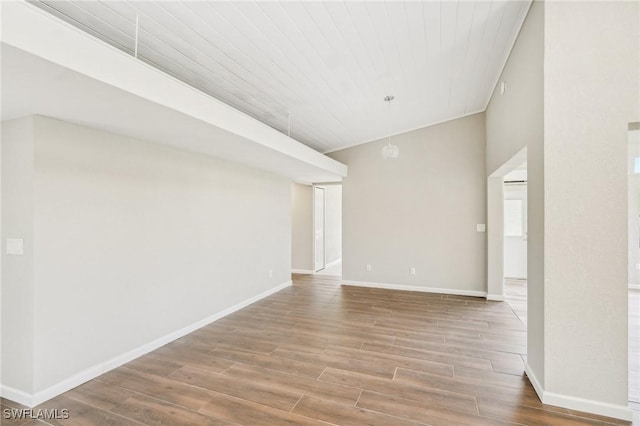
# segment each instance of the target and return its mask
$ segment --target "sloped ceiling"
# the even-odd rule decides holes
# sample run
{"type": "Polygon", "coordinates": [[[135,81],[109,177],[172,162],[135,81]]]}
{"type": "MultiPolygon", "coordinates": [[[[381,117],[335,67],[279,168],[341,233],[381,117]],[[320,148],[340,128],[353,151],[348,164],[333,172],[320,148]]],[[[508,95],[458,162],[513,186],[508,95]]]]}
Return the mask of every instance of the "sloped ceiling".
{"type": "Polygon", "coordinates": [[[133,55],[136,50],[136,20],[138,24],[138,58],[321,152],[327,152],[381,138],[387,135],[425,126],[484,110],[529,7],[531,1],[336,2],[229,2],[119,1],[55,1],[45,0],[32,3],[133,55]],[[389,105],[382,101],[386,95],[395,95],[395,100],[389,105]]]}

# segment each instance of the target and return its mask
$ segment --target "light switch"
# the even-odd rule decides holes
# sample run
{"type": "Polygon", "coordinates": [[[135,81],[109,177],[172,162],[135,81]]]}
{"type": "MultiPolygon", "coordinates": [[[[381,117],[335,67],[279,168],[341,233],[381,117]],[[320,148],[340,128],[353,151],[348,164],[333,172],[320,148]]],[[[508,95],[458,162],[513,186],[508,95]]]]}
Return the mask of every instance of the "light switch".
{"type": "Polygon", "coordinates": [[[486,224],[477,224],[477,232],[486,232],[486,224]]]}
{"type": "Polygon", "coordinates": [[[13,238],[7,238],[6,243],[6,255],[24,255],[24,244],[23,239],[13,238]]]}

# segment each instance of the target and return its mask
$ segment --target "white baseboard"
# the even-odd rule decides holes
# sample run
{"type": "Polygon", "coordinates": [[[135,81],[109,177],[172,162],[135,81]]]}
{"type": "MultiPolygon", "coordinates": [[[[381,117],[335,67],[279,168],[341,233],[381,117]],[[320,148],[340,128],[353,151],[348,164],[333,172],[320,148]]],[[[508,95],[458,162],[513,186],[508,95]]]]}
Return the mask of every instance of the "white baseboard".
{"type": "Polygon", "coordinates": [[[486,298],[488,301],[505,301],[505,297],[504,295],[492,294],[488,294],[487,293],[486,298]]]}
{"type": "Polygon", "coordinates": [[[483,291],[463,290],[459,289],[439,288],[418,286],[402,285],[383,283],[353,281],[343,280],[341,285],[346,285],[362,287],[376,288],[396,290],[422,292],[455,295],[463,296],[482,297],[486,297],[487,293],[483,291]]]}
{"type": "MultiPolygon", "coordinates": [[[[300,274],[314,274],[316,271],[309,269],[293,269],[292,268],[291,273],[300,274]]],[[[325,266],[322,270],[329,268],[338,264],[343,260],[339,259],[337,260],[325,265],[325,266]]]]}
{"type": "Polygon", "coordinates": [[[541,401],[543,400],[544,390],[542,386],[534,373],[528,363],[529,362],[525,362],[525,373],[527,376],[539,398],[541,401]]]}
{"type": "Polygon", "coordinates": [[[619,405],[576,397],[545,391],[527,363],[525,363],[525,372],[535,390],[543,404],[551,405],[568,409],[609,417],[626,421],[631,421],[633,416],[631,409],[626,405],[619,405]]]}
{"type": "Polygon", "coordinates": [[[525,283],[527,282],[527,278],[525,277],[504,277],[504,281],[511,281],[517,283],[525,283]]]}
{"type": "Polygon", "coordinates": [[[15,402],[28,407],[32,407],[36,405],[32,403],[33,399],[32,395],[27,393],[5,385],[0,385],[0,395],[4,398],[15,402]]]}
{"type": "Polygon", "coordinates": [[[569,409],[579,411],[590,413],[627,421],[631,421],[633,417],[632,410],[626,405],[620,405],[574,397],[550,392],[545,392],[542,402],[546,404],[569,409]]]}
{"type": "Polygon", "coordinates": [[[234,305],[201,320],[168,334],[132,350],[80,372],[60,382],[34,394],[29,394],[5,385],[0,386],[0,395],[5,398],[21,404],[31,408],[57,396],[109,371],[167,344],[215,321],[235,312],[272,294],[292,285],[292,281],[288,281],[264,292],[234,305]]]}

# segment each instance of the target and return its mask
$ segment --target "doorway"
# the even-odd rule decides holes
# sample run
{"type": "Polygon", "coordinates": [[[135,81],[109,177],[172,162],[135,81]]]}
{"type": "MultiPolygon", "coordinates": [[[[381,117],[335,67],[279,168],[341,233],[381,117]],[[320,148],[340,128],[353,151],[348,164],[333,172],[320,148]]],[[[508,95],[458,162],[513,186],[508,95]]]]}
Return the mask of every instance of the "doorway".
{"type": "Polygon", "coordinates": [[[314,186],[314,272],[318,272],[324,269],[326,265],[325,247],[325,187],[314,186]]]}
{"type": "Polygon", "coordinates": [[[314,274],[321,275],[338,276],[342,275],[342,184],[314,185],[314,274]]]}
{"type": "MultiPolygon", "coordinates": [[[[513,196],[515,202],[507,202],[504,195],[510,192],[505,190],[505,181],[525,183],[527,171],[527,151],[524,147],[519,153],[506,162],[487,178],[487,259],[488,263],[487,276],[487,300],[505,301],[505,235],[513,238],[513,246],[519,248],[516,254],[511,249],[506,258],[510,260],[517,254],[519,261],[510,266],[511,273],[526,277],[526,265],[527,249],[526,226],[527,216],[526,192],[517,196],[513,196]],[[508,223],[504,221],[506,214],[508,223]]],[[[523,192],[521,187],[518,192],[523,192]]],[[[526,297],[524,303],[526,308],[526,297]]],[[[508,248],[513,249],[509,244],[508,248]]]]}
{"type": "Polygon", "coordinates": [[[505,299],[509,304],[523,324],[527,324],[526,314],[527,310],[527,215],[528,208],[527,201],[527,165],[524,163],[504,176],[504,212],[503,219],[504,223],[503,232],[504,237],[503,254],[505,299]]]}

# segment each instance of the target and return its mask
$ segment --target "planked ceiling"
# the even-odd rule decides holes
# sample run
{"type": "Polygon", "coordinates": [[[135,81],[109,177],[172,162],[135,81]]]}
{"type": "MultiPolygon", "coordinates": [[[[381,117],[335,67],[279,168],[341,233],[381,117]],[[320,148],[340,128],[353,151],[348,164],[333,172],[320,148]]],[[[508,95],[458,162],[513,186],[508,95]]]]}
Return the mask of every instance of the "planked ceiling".
{"type": "Polygon", "coordinates": [[[524,1],[329,2],[95,1],[44,1],[31,2],[131,55],[135,52],[136,22],[138,18],[138,58],[257,119],[321,152],[328,152],[402,132],[485,110],[494,87],[529,8],[530,0],[524,1]],[[395,100],[389,105],[382,100],[387,95],[395,95],[395,100]]]}

